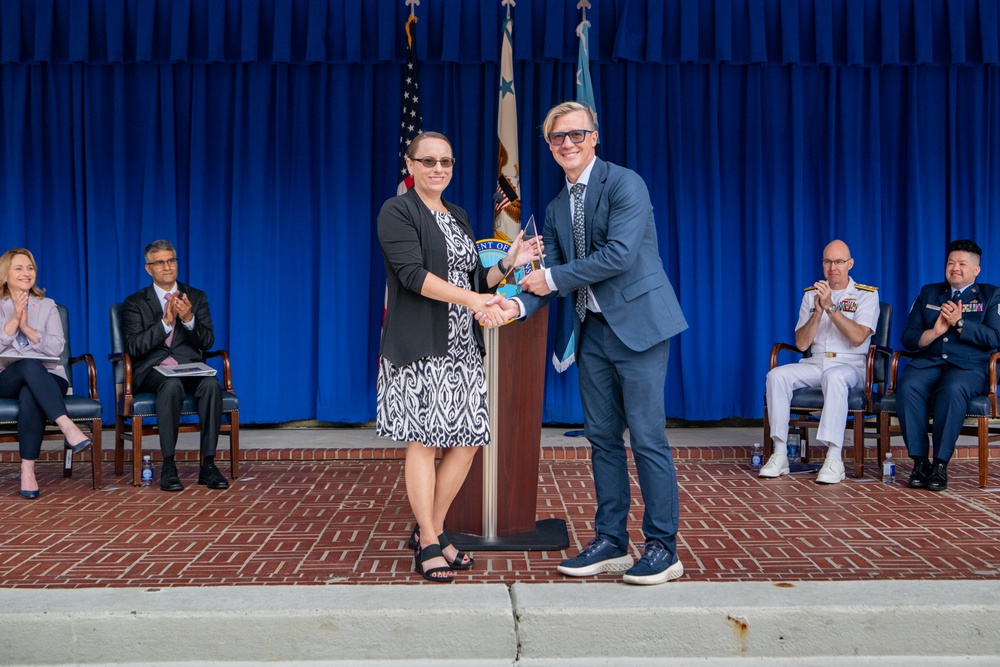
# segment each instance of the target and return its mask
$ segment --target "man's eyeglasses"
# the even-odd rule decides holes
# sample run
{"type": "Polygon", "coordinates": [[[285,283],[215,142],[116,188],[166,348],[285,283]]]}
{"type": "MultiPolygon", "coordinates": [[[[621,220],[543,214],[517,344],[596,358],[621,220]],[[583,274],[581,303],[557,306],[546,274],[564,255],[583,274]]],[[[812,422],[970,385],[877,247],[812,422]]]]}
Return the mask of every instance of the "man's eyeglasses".
{"type": "Polygon", "coordinates": [[[852,260],[850,259],[835,259],[837,260],[823,259],[822,264],[825,268],[833,265],[840,267],[852,260]]]}
{"type": "Polygon", "coordinates": [[[567,136],[573,144],[579,144],[584,141],[588,133],[594,132],[596,130],[590,130],[581,129],[565,132],[551,132],[547,135],[546,140],[550,145],[559,146],[563,144],[567,136]]]}
{"type": "Polygon", "coordinates": [[[176,266],[178,261],[176,257],[165,260],[158,260],[151,262],[146,263],[147,266],[152,266],[157,269],[161,270],[168,266],[176,266]]]}
{"type": "Polygon", "coordinates": [[[421,158],[413,158],[413,161],[419,162],[425,167],[432,170],[436,164],[440,163],[443,169],[449,169],[453,167],[456,161],[455,158],[448,157],[437,159],[430,157],[425,157],[421,158]]]}

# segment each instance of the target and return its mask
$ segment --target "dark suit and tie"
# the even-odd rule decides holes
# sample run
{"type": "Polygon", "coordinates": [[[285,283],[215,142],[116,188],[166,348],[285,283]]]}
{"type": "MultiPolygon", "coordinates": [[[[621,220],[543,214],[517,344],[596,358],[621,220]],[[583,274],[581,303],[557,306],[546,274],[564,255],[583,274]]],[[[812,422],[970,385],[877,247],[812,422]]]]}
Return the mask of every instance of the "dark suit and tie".
{"type": "Polygon", "coordinates": [[[198,482],[213,488],[228,488],[228,483],[215,466],[214,461],[222,418],[222,388],[216,377],[167,377],[156,370],[156,366],[166,366],[204,361],[204,353],[214,345],[214,331],[207,297],[204,292],[176,281],[176,256],[171,245],[168,249],[146,250],[147,270],[154,278],[154,284],[128,297],[122,306],[122,325],[126,348],[134,363],[133,381],[138,391],[155,393],[160,446],[164,461],[161,477],[161,489],[177,492],[183,488],[178,476],[174,459],[184,396],[187,392],[195,395],[200,423],[200,451],[202,462],[198,482]],[[171,300],[176,302],[174,307],[185,313],[172,318],[171,300]],[[173,319],[170,326],[164,321],[168,319],[173,319]]]}
{"type": "Polygon", "coordinates": [[[604,571],[626,571],[625,582],[652,585],[677,578],[684,572],[676,553],[676,536],[679,518],[676,473],[665,431],[664,391],[670,338],[688,327],[659,255],[651,204],[644,181],[635,172],[594,158],[595,131],[589,113],[567,102],[550,111],[545,131],[555,158],[567,174],[567,185],[547,207],[544,229],[546,271],[533,272],[522,283],[521,301],[525,315],[531,315],[557,293],[571,297],[577,312],[575,326],[581,397],[585,418],[585,433],[592,446],[592,465],[598,505],[595,520],[597,537],[577,556],[559,565],[560,572],[572,576],[587,576],[604,571]],[[628,429],[645,508],[642,527],[646,542],[643,558],[633,567],[626,522],[630,508],[630,489],[624,431],[628,429]]]}
{"type": "Polygon", "coordinates": [[[947,486],[946,466],[952,455],[965,418],[969,398],[983,393],[986,381],[987,361],[1000,344],[1000,288],[992,285],[971,282],[979,272],[980,249],[970,241],[956,241],[951,246],[947,271],[949,282],[925,285],[911,308],[902,337],[903,347],[917,354],[903,371],[897,391],[900,428],[910,456],[915,461],[914,470],[907,485],[939,492],[947,486]],[[933,465],[929,460],[928,421],[932,417],[933,465]],[[964,260],[965,266],[953,265],[956,260],[964,260]]]}

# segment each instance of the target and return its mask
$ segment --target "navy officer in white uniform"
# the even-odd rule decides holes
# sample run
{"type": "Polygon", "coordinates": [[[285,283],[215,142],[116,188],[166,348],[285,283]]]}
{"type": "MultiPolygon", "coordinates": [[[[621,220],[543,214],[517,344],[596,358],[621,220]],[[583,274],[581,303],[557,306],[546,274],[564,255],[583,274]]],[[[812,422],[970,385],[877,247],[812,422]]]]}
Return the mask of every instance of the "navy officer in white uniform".
{"type": "Polygon", "coordinates": [[[773,478],[788,474],[787,439],[792,394],[798,388],[822,386],[824,401],[816,439],[829,448],[816,482],[836,485],[845,478],[842,450],[848,409],[847,402],[848,390],[864,383],[866,356],[880,314],[877,288],[855,283],[848,273],[854,264],[848,245],[836,239],[824,248],[822,263],[824,278],[805,290],[801,304],[795,334],[797,349],[812,353],[797,363],[779,366],[771,370],[766,377],[766,400],[772,440],[773,452],[758,476],[773,478]]]}

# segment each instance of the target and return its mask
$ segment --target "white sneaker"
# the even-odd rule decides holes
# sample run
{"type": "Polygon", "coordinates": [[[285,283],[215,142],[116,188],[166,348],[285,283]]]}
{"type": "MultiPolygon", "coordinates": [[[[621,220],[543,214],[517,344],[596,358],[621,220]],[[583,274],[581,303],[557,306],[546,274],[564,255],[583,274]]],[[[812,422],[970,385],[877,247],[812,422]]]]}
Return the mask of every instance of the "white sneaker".
{"type": "Polygon", "coordinates": [[[845,467],[843,461],[839,459],[830,458],[826,458],[823,465],[819,471],[816,480],[817,483],[828,484],[836,484],[845,479],[845,467]]]}
{"type": "Polygon", "coordinates": [[[781,454],[773,453],[765,464],[761,468],[759,472],[759,477],[766,478],[775,478],[789,474],[789,464],[787,455],[781,454]]]}

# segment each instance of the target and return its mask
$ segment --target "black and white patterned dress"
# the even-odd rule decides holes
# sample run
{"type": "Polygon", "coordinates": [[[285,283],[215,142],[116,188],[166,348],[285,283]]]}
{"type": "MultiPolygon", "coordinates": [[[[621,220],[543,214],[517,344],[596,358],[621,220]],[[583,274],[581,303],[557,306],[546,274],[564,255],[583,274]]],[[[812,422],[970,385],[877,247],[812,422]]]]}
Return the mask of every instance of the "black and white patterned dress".
{"type": "MultiPolygon", "coordinates": [[[[398,441],[417,441],[429,447],[478,446],[488,444],[490,436],[484,364],[473,334],[473,326],[478,326],[469,308],[448,303],[448,350],[446,356],[429,356],[400,367],[381,357],[377,383],[377,434],[398,441]]],[[[434,212],[435,218],[446,239],[449,271],[448,283],[470,290],[469,273],[477,267],[479,258],[474,244],[449,212],[434,212]]]]}

